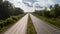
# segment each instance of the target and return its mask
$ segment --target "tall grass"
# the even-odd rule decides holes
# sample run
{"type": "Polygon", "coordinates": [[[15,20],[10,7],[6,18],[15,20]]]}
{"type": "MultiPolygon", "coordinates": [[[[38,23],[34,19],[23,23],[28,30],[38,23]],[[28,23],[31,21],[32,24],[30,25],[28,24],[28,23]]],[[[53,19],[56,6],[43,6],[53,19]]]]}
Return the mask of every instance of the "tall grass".
{"type": "Polygon", "coordinates": [[[27,34],[37,34],[34,26],[30,17],[30,16],[29,14],[28,23],[28,29],[27,34]]]}

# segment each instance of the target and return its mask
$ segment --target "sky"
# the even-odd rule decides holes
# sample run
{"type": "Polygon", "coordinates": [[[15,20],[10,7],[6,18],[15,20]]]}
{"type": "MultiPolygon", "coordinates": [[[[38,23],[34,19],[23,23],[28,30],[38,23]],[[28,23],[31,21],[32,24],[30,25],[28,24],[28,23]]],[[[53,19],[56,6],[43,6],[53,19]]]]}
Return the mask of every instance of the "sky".
{"type": "Polygon", "coordinates": [[[46,6],[49,10],[49,6],[52,5],[56,4],[60,4],[60,0],[7,0],[10,1],[12,4],[13,2],[13,5],[20,8],[24,10],[24,12],[32,12],[36,10],[40,10],[45,8],[46,6]]]}

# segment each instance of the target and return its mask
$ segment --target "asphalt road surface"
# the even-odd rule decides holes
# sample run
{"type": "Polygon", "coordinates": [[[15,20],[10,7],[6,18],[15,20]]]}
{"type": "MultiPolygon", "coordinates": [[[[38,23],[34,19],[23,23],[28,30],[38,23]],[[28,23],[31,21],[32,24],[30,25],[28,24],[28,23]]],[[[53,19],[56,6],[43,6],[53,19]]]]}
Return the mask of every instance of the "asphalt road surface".
{"type": "Polygon", "coordinates": [[[5,32],[3,33],[6,34],[28,34],[26,33],[27,31],[27,26],[28,18],[28,14],[26,15],[21,19],[14,25],[5,32]]]}
{"type": "Polygon", "coordinates": [[[30,13],[31,18],[36,30],[37,34],[60,34],[60,31],[47,24],[47,23],[39,19],[31,14],[30,13]]]}

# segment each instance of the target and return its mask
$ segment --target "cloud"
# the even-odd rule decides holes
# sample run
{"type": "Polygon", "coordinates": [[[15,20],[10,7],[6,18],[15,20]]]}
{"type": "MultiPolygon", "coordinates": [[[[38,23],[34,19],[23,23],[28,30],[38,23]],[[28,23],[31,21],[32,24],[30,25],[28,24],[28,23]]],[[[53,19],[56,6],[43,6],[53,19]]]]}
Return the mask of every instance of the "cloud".
{"type": "Polygon", "coordinates": [[[44,8],[39,5],[36,5],[35,8],[44,8]]]}
{"type": "Polygon", "coordinates": [[[23,1],[35,3],[33,2],[39,2],[36,0],[23,0],[23,1]]]}
{"type": "Polygon", "coordinates": [[[43,6],[42,6],[38,3],[37,2],[32,5],[36,8],[43,8],[43,6]]]}
{"type": "Polygon", "coordinates": [[[23,3],[28,6],[31,7],[40,8],[45,7],[49,7],[50,5],[54,5],[54,3],[50,0],[24,0],[23,3]],[[37,4],[38,4],[38,5],[37,6],[37,4]]]}
{"type": "Polygon", "coordinates": [[[24,4],[29,7],[33,7],[30,2],[25,2],[23,1],[24,4]]]}
{"type": "Polygon", "coordinates": [[[53,5],[57,3],[60,3],[60,0],[7,0],[9,1],[15,5],[16,7],[20,7],[21,8],[26,12],[31,12],[35,10],[35,9],[39,10],[38,9],[40,10],[45,8],[43,7],[50,7],[48,6],[53,5]]]}
{"type": "Polygon", "coordinates": [[[51,0],[56,4],[60,4],[60,0],[51,0]]]}

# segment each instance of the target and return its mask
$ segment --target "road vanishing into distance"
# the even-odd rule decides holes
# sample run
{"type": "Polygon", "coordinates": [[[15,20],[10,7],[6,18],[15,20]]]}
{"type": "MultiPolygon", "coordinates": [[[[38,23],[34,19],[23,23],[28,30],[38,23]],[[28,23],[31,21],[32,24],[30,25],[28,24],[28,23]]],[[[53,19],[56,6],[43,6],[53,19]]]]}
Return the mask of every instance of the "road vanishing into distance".
{"type": "Polygon", "coordinates": [[[36,30],[37,34],[60,34],[60,31],[47,24],[47,23],[39,19],[31,14],[30,13],[31,18],[36,30]]]}
{"type": "MultiPolygon", "coordinates": [[[[39,19],[31,14],[30,15],[30,16],[32,20],[34,26],[36,30],[37,34],[60,34],[60,31],[54,28],[43,21],[39,19]]],[[[14,25],[5,32],[3,33],[6,34],[27,34],[27,26],[28,18],[28,14],[27,14],[14,25]]]]}
{"type": "Polygon", "coordinates": [[[21,19],[14,25],[3,34],[28,34],[26,33],[27,31],[27,26],[28,18],[28,14],[26,15],[21,19]]]}

